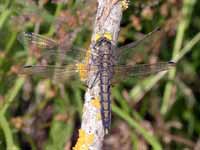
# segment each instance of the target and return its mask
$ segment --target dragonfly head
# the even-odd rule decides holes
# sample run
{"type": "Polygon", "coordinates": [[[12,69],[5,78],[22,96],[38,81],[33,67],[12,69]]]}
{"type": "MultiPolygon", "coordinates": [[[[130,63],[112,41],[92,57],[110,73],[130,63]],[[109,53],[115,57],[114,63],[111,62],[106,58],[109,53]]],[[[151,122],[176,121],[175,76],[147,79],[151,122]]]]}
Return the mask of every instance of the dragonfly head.
{"type": "Polygon", "coordinates": [[[99,38],[96,42],[94,46],[95,47],[97,48],[95,49],[100,49],[98,50],[103,51],[110,50],[112,46],[112,44],[110,40],[103,36],[99,38]]]}
{"type": "Polygon", "coordinates": [[[96,43],[99,44],[111,44],[111,41],[107,38],[103,36],[99,38],[96,43]]]}

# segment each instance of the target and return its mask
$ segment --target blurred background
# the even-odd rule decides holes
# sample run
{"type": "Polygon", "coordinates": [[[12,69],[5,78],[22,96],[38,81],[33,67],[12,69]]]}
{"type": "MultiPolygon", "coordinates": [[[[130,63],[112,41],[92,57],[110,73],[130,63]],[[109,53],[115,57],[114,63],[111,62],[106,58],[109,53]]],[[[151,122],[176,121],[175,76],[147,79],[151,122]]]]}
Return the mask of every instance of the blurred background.
{"type": "MultiPolygon", "coordinates": [[[[180,150],[200,149],[200,142],[199,138],[200,128],[200,56],[200,16],[199,12],[200,8],[200,2],[196,0],[131,0],[128,9],[124,11],[121,26],[118,45],[121,46],[141,38],[144,35],[151,31],[158,26],[162,26],[164,32],[155,36],[139,49],[135,50],[131,56],[131,64],[142,63],[155,63],[159,61],[165,61],[174,60],[178,63],[175,69],[167,73],[156,74],[151,76],[129,78],[120,83],[113,85],[112,92],[112,125],[110,133],[105,139],[103,150],[139,150],[159,149],[180,150]]],[[[38,60],[39,50],[32,48],[25,48],[17,39],[18,35],[24,31],[37,33],[65,43],[65,48],[79,47],[82,48],[88,48],[90,43],[95,16],[97,1],[91,0],[0,0],[0,128],[0,150],[15,150],[13,149],[28,150],[70,150],[75,144],[78,137],[78,129],[80,128],[82,111],[86,86],[77,79],[63,82],[62,84],[55,84],[51,79],[43,78],[36,76],[19,76],[20,67],[26,64],[31,64],[38,60]]]]}

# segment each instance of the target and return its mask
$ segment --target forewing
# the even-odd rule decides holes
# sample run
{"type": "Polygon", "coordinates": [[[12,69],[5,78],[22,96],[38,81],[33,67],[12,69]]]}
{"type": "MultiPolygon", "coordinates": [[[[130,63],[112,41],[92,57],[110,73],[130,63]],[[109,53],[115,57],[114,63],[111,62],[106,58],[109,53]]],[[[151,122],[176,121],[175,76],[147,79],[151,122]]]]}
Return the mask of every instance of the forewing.
{"type": "Polygon", "coordinates": [[[29,75],[34,76],[34,75],[46,78],[49,78],[58,81],[63,81],[67,79],[72,78],[80,77],[81,80],[86,80],[89,72],[92,74],[96,74],[98,71],[96,66],[95,66],[88,68],[88,66],[83,64],[73,64],[75,65],[62,66],[44,65],[29,65],[22,67],[19,73],[21,75],[29,75]]]}
{"type": "Polygon", "coordinates": [[[41,52],[41,58],[47,59],[50,64],[52,64],[56,59],[59,63],[60,61],[62,65],[69,65],[77,63],[84,63],[88,64],[92,55],[99,57],[95,54],[90,53],[90,51],[88,50],[83,49],[79,48],[74,48],[70,49],[70,50],[66,52],[61,50],[50,50],[41,52]]]}
{"type": "Polygon", "coordinates": [[[24,33],[19,34],[18,39],[26,48],[30,48],[33,46],[40,49],[40,59],[45,59],[49,65],[55,64],[55,62],[59,62],[62,64],[73,64],[71,63],[82,61],[87,53],[88,52],[84,49],[78,48],[74,48],[67,50],[64,49],[65,46],[63,45],[66,43],[59,43],[56,41],[47,37],[37,34],[33,33],[22,32],[24,33]]]}
{"type": "Polygon", "coordinates": [[[37,75],[45,77],[52,77],[55,72],[62,74],[65,72],[66,72],[66,68],[62,66],[61,67],[57,66],[59,67],[47,65],[42,66],[44,65],[28,65],[23,67],[22,67],[20,71],[20,74],[29,75],[37,75]]]}
{"type": "Polygon", "coordinates": [[[69,78],[73,78],[79,74],[77,74],[78,70],[77,71],[76,66],[66,67],[68,66],[60,66],[40,65],[30,65],[22,67],[19,73],[21,75],[27,75],[36,76],[34,75],[44,78],[49,78],[58,81],[63,81],[69,78]]]}
{"type": "Polygon", "coordinates": [[[29,32],[23,32],[18,35],[18,39],[23,46],[24,44],[24,46],[29,48],[31,46],[35,46],[42,49],[58,49],[58,42],[54,40],[41,35],[29,32]]]}

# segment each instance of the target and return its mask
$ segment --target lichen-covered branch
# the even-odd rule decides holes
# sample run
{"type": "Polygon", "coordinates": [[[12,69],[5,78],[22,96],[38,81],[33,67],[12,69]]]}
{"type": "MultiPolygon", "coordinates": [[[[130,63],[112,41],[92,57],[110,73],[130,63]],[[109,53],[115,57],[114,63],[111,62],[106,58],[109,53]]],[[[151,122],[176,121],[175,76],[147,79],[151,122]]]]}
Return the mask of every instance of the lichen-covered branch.
{"type": "MultiPolygon", "coordinates": [[[[86,149],[95,150],[100,150],[102,147],[102,145],[105,133],[101,118],[101,114],[100,111],[101,107],[99,97],[100,88],[99,90],[99,84],[95,84],[92,88],[88,88],[85,95],[85,101],[83,110],[82,121],[81,129],[79,131],[79,140],[78,138],[75,148],[74,146],[74,150],[88,150],[86,149]]],[[[92,37],[91,44],[90,48],[92,53],[94,51],[92,45],[95,45],[94,44],[98,38],[104,35],[107,35],[111,41],[113,45],[116,45],[118,36],[120,29],[120,23],[123,9],[127,7],[129,2],[125,1],[113,0],[98,0],[98,4],[96,17],[94,25],[94,29],[92,37]]],[[[88,78],[92,78],[93,74],[91,73],[88,77],[88,78]]]]}

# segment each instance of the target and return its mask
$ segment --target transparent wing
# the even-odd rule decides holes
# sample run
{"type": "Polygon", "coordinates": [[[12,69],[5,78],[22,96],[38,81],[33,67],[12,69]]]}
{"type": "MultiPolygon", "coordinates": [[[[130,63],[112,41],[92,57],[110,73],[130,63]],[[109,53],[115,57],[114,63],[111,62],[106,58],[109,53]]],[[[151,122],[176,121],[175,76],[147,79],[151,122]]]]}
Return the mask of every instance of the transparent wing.
{"type": "Polygon", "coordinates": [[[19,72],[20,75],[32,75],[32,76],[36,75],[42,77],[48,78],[52,78],[58,81],[58,80],[61,81],[71,78],[80,77],[80,78],[85,80],[86,79],[89,72],[95,74],[98,72],[97,67],[93,66],[88,68],[86,65],[85,67],[78,65],[80,64],[76,64],[72,65],[61,66],[47,65],[29,65],[22,67],[20,71],[19,72]]]}
{"type": "Polygon", "coordinates": [[[77,65],[81,62],[87,64],[91,55],[90,51],[88,50],[78,48],[65,51],[64,46],[65,43],[59,43],[56,41],[38,34],[22,32],[18,37],[18,40],[25,46],[29,47],[33,45],[34,46],[42,50],[40,54],[40,58],[43,59],[47,60],[47,65],[28,65],[21,68],[20,74],[33,75],[37,75],[43,77],[52,78],[57,81],[62,81],[69,78],[73,78],[77,76],[78,74],[81,78],[81,80],[85,80],[87,76],[88,72],[93,73],[97,73],[97,68],[94,64],[94,67],[90,67],[90,70],[87,69],[87,67],[80,66],[77,69],[77,65]],[[61,66],[56,65],[57,63],[58,61],[61,66]]]}
{"type": "Polygon", "coordinates": [[[44,59],[43,58],[47,60],[48,64],[53,64],[57,61],[62,62],[62,64],[70,64],[75,62],[82,61],[85,57],[87,53],[88,56],[88,52],[84,49],[78,48],[66,49],[65,44],[67,43],[60,43],[52,39],[38,34],[32,33],[22,32],[24,33],[19,34],[18,39],[22,45],[23,45],[28,48],[29,48],[32,46],[36,47],[40,49],[41,49],[40,56],[41,59],[44,59]]]}
{"type": "Polygon", "coordinates": [[[170,62],[161,62],[154,64],[140,64],[133,66],[117,66],[114,68],[115,72],[115,78],[117,78],[113,80],[117,80],[124,79],[131,76],[141,76],[153,74],[163,71],[169,70],[171,68],[175,67],[176,63],[172,61],[168,61],[170,62]]]}
{"type": "MultiPolygon", "coordinates": [[[[76,65],[62,66],[54,66],[46,65],[48,66],[32,65],[25,66],[20,70],[20,74],[33,75],[37,75],[43,77],[51,78],[56,81],[61,82],[65,81],[65,80],[70,78],[81,77],[81,80],[84,76],[84,80],[86,79],[89,72],[95,75],[95,77],[89,82],[90,87],[92,87],[98,79],[97,80],[98,73],[102,70],[98,70],[96,66],[93,66],[89,68],[85,67],[83,68],[79,67],[78,69],[77,64],[76,65]]],[[[134,76],[139,76],[152,74],[168,70],[176,65],[176,63],[172,61],[168,61],[170,62],[161,62],[154,64],[140,64],[133,66],[122,66],[124,65],[119,66],[115,66],[114,69],[115,75],[114,73],[113,83],[119,82],[123,80],[125,80],[129,77],[134,76]]]]}
{"type": "MultiPolygon", "coordinates": [[[[52,66],[34,65],[26,65],[28,66],[24,66],[22,69],[21,67],[20,74],[33,75],[39,75],[47,77],[52,77],[55,72],[59,73],[63,75],[64,72],[66,72],[66,67],[61,66],[61,67],[52,66]]],[[[74,70],[72,70],[72,73],[76,71],[74,70]]],[[[70,73],[70,72],[71,71],[67,72],[70,73]]]]}
{"type": "Polygon", "coordinates": [[[39,65],[30,65],[22,67],[19,73],[21,75],[29,75],[33,76],[35,75],[40,77],[45,78],[53,79],[54,81],[63,82],[67,79],[72,78],[77,78],[79,74],[78,75],[78,70],[76,66],[70,66],[73,68],[71,68],[64,66],[55,66],[45,65],[47,66],[39,65]]]}
{"type": "Polygon", "coordinates": [[[44,49],[58,49],[59,46],[57,41],[54,40],[38,34],[33,33],[29,32],[31,33],[25,32],[23,32],[19,34],[17,38],[21,44],[25,46],[26,47],[32,46],[33,45],[39,48],[44,49]]]}
{"type": "Polygon", "coordinates": [[[116,52],[116,59],[119,65],[120,64],[127,64],[127,60],[128,62],[131,57],[132,57],[134,52],[139,51],[144,52],[144,50],[147,51],[150,49],[156,48],[155,47],[157,44],[158,46],[158,40],[160,40],[160,37],[163,33],[163,29],[162,31],[160,27],[157,27],[151,32],[144,36],[138,40],[136,41],[121,47],[117,48],[115,52],[116,52]]]}

